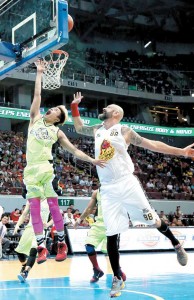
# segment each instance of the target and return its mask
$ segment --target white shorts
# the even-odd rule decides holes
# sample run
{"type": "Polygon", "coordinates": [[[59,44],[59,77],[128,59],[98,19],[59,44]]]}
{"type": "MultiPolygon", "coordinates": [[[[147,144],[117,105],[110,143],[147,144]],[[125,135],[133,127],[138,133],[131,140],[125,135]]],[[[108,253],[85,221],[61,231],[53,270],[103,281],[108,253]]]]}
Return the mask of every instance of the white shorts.
{"type": "Polygon", "coordinates": [[[106,228],[106,235],[110,236],[121,233],[125,231],[129,228],[129,216],[133,226],[141,224],[153,226],[159,218],[159,217],[155,211],[151,206],[145,193],[137,177],[132,174],[128,175],[130,176],[125,177],[120,180],[113,183],[106,184],[102,184],[100,188],[101,202],[103,214],[104,221],[106,228]]]}

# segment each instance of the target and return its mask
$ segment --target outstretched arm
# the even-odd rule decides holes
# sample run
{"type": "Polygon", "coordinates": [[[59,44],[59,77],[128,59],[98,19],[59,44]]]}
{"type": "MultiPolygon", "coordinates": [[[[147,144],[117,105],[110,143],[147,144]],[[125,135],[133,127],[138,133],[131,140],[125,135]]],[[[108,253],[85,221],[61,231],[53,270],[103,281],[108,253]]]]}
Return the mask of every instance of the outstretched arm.
{"type": "Polygon", "coordinates": [[[133,144],[133,145],[145,148],[155,152],[161,153],[178,156],[194,157],[194,149],[191,148],[194,147],[194,143],[184,148],[182,148],[174,147],[159,141],[151,140],[142,137],[132,129],[130,128],[124,128],[122,132],[124,136],[127,143],[128,144],[133,144]]]}
{"type": "Polygon", "coordinates": [[[98,190],[97,192],[97,190],[93,192],[90,200],[87,207],[85,209],[81,215],[80,218],[77,219],[74,225],[74,228],[76,228],[80,225],[81,221],[82,221],[90,214],[91,214],[92,211],[96,205],[97,201],[96,199],[97,195],[98,190]]]}
{"type": "Polygon", "coordinates": [[[60,141],[61,146],[69,152],[73,154],[73,155],[81,160],[91,163],[96,166],[96,165],[100,167],[104,167],[106,163],[106,161],[101,159],[94,159],[86,154],[82,151],[76,148],[68,139],[64,133],[60,130],[58,132],[59,143],[60,141]]]}
{"type": "Polygon", "coordinates": [[[36,120],[41,117],[40,111],[41,97],[41,84],[42,74],[44,70],[43,62],[39,60],[36,62],[37,72],[35,83],[34,96],[33,101],[31,105],[30,112],[30,124],[32,125],[35,121],[36,120]]]}
{"type": "Polygon", "coordinates": [[[101,125],[88,126],[84,125],[83,121],[81,119],[79,112],[78,106],[81,101],[83,99],[83,95],[82,97],[81,92],[76,92],[78,93],[74,94],[74,98],[71,104],[72,118],[73,116],[74,125],[77,133],[82,134],[88,136],[94,136],[95,132],[101,125]]]}

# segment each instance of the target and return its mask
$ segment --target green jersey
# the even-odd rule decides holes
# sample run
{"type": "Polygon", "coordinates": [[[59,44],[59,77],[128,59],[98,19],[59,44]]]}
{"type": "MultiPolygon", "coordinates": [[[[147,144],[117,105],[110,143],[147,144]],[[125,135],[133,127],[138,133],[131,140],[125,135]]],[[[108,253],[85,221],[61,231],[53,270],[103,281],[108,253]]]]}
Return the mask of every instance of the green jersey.
{"type": "Polygon", "coordinates": [[[52,125],[47,125],[44,120],[44,118],[40,118],[32,125],[34,126],[29,127],[28,133],[27,146],[26,156],[27,164],[36,163],[40,163],[46,161],[52,160],[53,159],[52,152],[52,145],[58,140],[58,136],[57,134],[59,129],[56,126],[52,125]]]}

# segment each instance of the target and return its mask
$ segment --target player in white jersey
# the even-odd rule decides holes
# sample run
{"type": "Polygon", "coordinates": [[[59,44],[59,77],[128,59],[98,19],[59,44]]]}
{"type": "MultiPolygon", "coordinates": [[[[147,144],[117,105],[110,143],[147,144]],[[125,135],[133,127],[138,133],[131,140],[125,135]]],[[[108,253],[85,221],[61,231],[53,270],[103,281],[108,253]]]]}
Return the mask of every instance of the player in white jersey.
{"type": "Polygon", "coordinates": [[[163,234],[171,240],[177,254],[178,261],[182,266],[186,265],[188,260],[186,252],[167,226],[164,221],[159,218],[155,211],[150,205],[145,193],[137,177],[133,174],[134,170],[134,166],[127,150],[130,144],[157,152],[166,154],[179,156],[194,157],[194,153],[193,144],[182,149],[170,146],[162,142],[147,139],[142,137],[131,128],[120,124],[124,114],[123,110],[119,105],[112,104],[103,109],[103,113],[99,115],[99,119],[104,123],[89,127],[84,124],[80,117],[78,105],[83,97],[79,92],[74,95],[74,99],[71,104],[72,114],[75,128],[77,133],[95,137],[95,157],[105,159],[107,163],[105,168],[101,169],[97,167],[97,170],[101,186],[100,190],[102,201],[102,208],[103,216],[106,228],[107,240],[107,248],[111,265],[114,273],[113,283],[110,295],[112,297],[120,296],[120,291],[123,287],[123,283],[119,271],[119,262],[118,258],[115,254],[117,250],[117,234],[127,230],[128,226],[128,221],[127,212],[129,213],[132,224],[135,225],[140,223],[155,227],[163,234]]]}

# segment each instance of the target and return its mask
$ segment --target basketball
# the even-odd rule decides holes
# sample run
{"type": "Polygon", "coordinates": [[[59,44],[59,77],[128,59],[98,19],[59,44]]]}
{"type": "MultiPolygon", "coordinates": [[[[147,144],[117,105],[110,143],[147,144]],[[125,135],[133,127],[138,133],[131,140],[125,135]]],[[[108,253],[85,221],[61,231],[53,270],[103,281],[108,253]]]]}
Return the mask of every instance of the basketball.
{"type": "Polygon", "coordinates": [[[68,13],[68,32],[69,32],[73,29],[74,23],[73,19],[68,13]]]}

